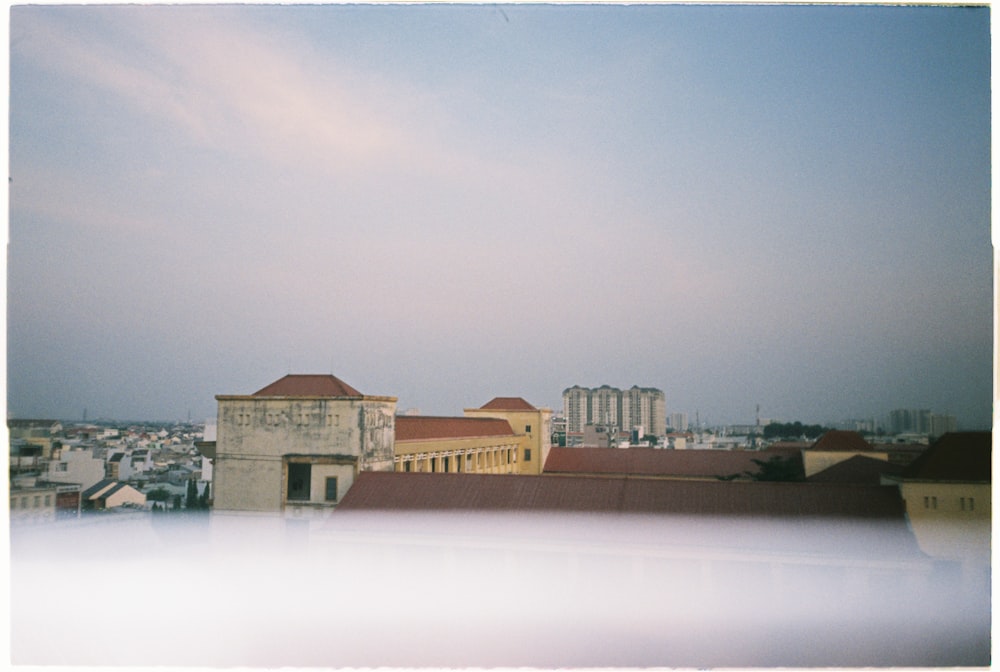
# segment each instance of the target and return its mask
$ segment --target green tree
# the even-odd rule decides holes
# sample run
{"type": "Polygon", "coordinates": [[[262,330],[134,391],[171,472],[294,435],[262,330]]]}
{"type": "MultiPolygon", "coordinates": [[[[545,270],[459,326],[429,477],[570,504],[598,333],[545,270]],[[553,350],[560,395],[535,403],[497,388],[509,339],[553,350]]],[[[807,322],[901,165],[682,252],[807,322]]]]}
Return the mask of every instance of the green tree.
{"type": "Polygon", "coordinates": [[[166,489],[162,487],[157,487],[146,494],[147,499],[156,502],[167,502],[170,498],[170,492],[166,489]]]}
{"type": "Polygon", "coordinates": [[[759,470],[755,472],[748,471],[744,473],[755,481],[800,481],[805,479],[801,464],[793,457],[774,456],[766,460],[753,459],[752,462],[758,465],[759,470]]]}
{"type": "Polygon", "coordinates": [[[197,485],[194,479],[188,479],[185,507],[192,510],[198,508],[198,498],[197,485]]]}
{"type": "Polygon", "coordinates": [[[206,483],[204,490],[201,494],[199,502],[200,508],[205,509],[209,509],[210,491],[210,483],[206,483]]]}
{"type": "Polygon", "coordinates": [[[182,505],[182,496],[178,494],[173,497],[173,510],[180,510],[182,505]]]}

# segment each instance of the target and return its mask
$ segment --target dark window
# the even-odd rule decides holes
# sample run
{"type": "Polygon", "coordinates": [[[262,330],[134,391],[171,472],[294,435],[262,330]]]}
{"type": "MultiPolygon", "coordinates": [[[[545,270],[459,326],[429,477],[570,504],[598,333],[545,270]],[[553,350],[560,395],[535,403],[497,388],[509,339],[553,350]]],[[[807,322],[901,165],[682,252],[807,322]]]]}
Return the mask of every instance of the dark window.
{"type": "Polygon", "coordinates": [[[325,497],[326,501],[337,501],[337,477],[327,477],[325,483],[325,497]]]}
{"type": "Polygon", "coordinates": [[[309,464],[292,463],[288,465],[288,492],[287,496],[288,500],[299,501],[308,501],[310,497],[311,465],[309,464]]]}
{"type": "Polygon", "coordinates": [[[524,451],[524,458],[525,462],[527,462],[531,461],[531,449],[526,448],[524,451]]]}
{"type": "Polygon", "coordinates": [[[525,431],[526,433],[530,433],[531,431],[531,425],[526,425],[525,427],[525,431]]]}
{"type": "Polygon", "coordinates": [[[443,471],[447,474],[450,470],[450,457],[446,455],[443,459],[443,471]]]}
{"type": "Polygon", "coordinates": [[[404,471],[406,472],[410,472],[411,470],[411,462],[408,460],[404,460],[404,471]]]}

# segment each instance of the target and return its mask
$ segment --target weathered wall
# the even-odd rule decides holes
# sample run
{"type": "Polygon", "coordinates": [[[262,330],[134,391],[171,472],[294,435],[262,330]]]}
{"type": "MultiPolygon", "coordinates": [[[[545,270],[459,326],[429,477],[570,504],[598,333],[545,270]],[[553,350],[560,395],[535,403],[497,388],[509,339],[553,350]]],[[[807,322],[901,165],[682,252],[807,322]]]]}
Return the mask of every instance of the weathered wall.
{"type": "MultiPolygon", "coordinates": [[[[214,465],[214,507],[221,510],[281,511],[285,500],[286,462],[292,456],[336,457],[343,463],[352,463],[345,469],[320,468],[313,471],[312,479],[319,485],[327,472],[345,480],[337,486],[343,493],[353,480],[354,470],[392,470],[395,400],[391,397],[264,397],[219,395],[218,400],[218,427],[214,465]]],[[[321,485],[310,498],[312,503],[325,504],[321,485]]]]}

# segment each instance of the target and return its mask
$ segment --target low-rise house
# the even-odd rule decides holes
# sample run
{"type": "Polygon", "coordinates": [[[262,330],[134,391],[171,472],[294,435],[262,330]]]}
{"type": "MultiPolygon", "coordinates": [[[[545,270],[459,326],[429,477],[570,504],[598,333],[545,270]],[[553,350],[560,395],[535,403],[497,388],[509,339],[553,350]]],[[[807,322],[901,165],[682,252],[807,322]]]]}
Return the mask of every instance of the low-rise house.
{"type": "Polygon", "coordinates": [[[82,447],[74,448],[63,447],[55,452],[53,458],[46,466],[45,479],[52,482],[78,484],[81,489],[86,490],[106,477],[106,471],[104,461],[94,456],[93,448],[86,448],[82,447]]]}
{"type": "Polygon", "coordinates": [[[146,502],[146,496],[131,486],[113,479],[106,479],[82,492],[82,508],[89,510],[101,510],[127,506],[144,507],[146,502]]]}

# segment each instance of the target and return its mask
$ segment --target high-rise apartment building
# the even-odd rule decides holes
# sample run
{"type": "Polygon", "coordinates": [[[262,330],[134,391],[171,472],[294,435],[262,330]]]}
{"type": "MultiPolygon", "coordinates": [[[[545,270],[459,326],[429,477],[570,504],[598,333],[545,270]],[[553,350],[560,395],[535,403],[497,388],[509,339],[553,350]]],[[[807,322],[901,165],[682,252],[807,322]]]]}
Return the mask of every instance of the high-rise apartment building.
{"type": "Polygon", "coordinates": [[[564,413],[567,433],[582,433],[586,425],[615,426],[620,431],[629,431],[641,427],[645,433],[659,436],[665,434],[666,426],[665,396],[662,390],[635,386],[625,391],[606,385],[596,388],[570,387],[563,391],[564,413]]]}
{"type": "Polygon", "coordinates": [[[675,431],[680,432],[686,432],[688,428],[688,419],[686,413],[672,413],[670,416],[668,425],[675,431]]]}
{"type": "Polygon", "coordinates": [[[925,434],[935,437],[940,437],[949,432],[957,431],[957,422],[953,415],[933,413],[926,409],[898,409],[891,411],[889,418],[890,434],[900,434],[904,433],[925,434]]]}

